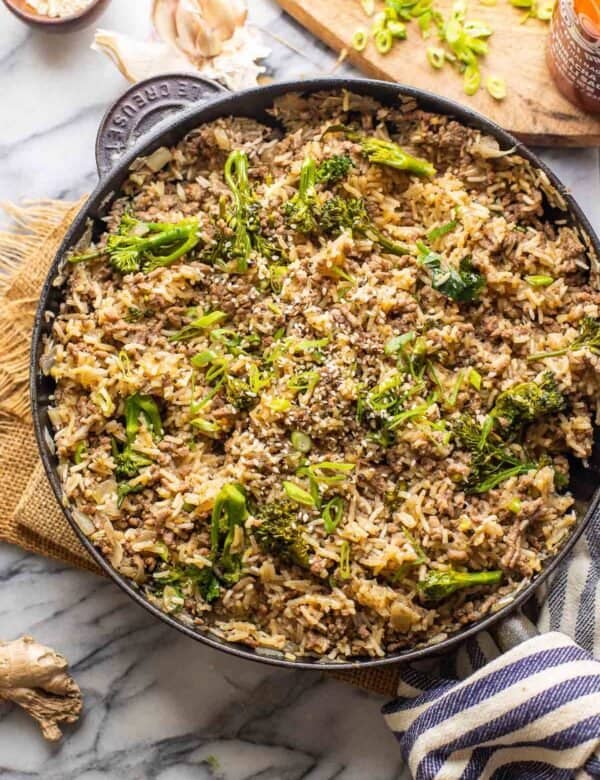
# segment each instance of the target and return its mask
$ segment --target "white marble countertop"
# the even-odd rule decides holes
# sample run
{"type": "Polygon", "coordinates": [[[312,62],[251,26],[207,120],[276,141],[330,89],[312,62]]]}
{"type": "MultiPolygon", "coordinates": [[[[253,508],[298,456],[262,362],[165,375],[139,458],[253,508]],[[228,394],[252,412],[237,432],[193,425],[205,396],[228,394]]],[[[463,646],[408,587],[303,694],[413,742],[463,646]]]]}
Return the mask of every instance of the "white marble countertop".
{"type": "MultiPolygon", "coordinates": [[[[157,623],[109,582],[0,544],[0,638],[9,639],[27,633],[65,653],[85,694],[85,711],[80,723],[58,747],[44,744],[34,724],[19,711],[0,705],[0,779],[38,777],[48,780],[176,780],[217,777],[229,780],[333,780],[389,780],[403,776],[398,749],[378,713],[382,700],[313,673],[291,673],[254,663],[239,661],[206,648],[157,623]]],[[[31,31],[0,7],[0,82],[2,98],[0,129],[0,200],[42,197],[73,198],[91,189],[97,179],[93,152],[96,128],[107,106],[127,85],[107,59],[89,50],[92,28],[58,37],[31,31]]],[[[265,42],[274,50],[267,63],[269,75],[278,80],[330,72],[336,57],[282,13],[272,0],[250,0],[252,18],[265,32],[265,42]]],[[[600,229],[600,160],[598,150],[554,150],[543,155],[575,193],[596,228],[600,229]]],[[[149,0],[113,0],[98,26],[147,36],[149,0]]]]}

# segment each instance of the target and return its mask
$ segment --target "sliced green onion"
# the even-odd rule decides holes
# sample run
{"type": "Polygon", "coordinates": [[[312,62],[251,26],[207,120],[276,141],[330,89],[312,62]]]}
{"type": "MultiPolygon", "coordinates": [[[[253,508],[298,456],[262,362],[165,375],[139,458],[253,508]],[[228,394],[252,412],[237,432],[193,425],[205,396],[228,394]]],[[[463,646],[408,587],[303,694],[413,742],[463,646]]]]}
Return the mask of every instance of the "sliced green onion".
{"type": "Polygon", "coordinates": [[[542,21],[550,21],[552,17],[555,5],[555,0],[543,0],[538,4],[536,4],[536,12],[535,14],[537,18],[542,21]]]}
{"type": "Polygon", "coordinates": [[[421,32],[423,38],[429,38],[431,30],[430,30],[433,19],[433,15],[432,11],[427,11],[417,17],[417,22],[421,32]]]}
{"type": "Polygon", "coordinates": [[[173,342],[189,339],[196,335],[196,331],[211,328],[229,317],[224,311],[217,310],[208,313],[194,320],[175,333],[170,336],[169,340],[173,342]]]}
{"type": "Polygon", "coordinates": [[[76,445],[74,451],[74,455],[73,459],[75,464],[80,464],[83,460],[84,455],[87,453],[87,443],[84,441],[79,441],[76,445]]]}
{"type": "Polygon", "coordinates": [[[338,266],[333,266],[331,269],[331,273],[336,277],[343,280],[351,283],[355,283],[355,279],[344,269],[338,266]]]}
{"type": "MultiPolygon", "coordinates": [[[[437,69],[441,69],[445,62],[445,52],[443,48],[437,47],[427,47],[426,53],[428,61],[433,68],[437,69]]],[[[429,233],[428,236],[429,239],[429,233]]]]}
{"type": "Polygon", "coordinates": [[[398,387],[402,382],[402,378],[397,372],[394,376],[374,388],[368,394],[366,400],[367,405],[372,411],[381,412],[386,411],[398,405],[402,398],[398,391],[398,387]]]}
{"type": "Polygon", "coordinates": [[[403,40],[407,38],[407,31],[406,24],[400,21],[394,20],[389,20],[387,26],[387,28],[391,34],[394,39],[403,40]]]}
{"type": "Polygon", "coordinates": [[[374,37],[375,46],[378,52],[383,55],[387,54],[391,50],[393,43],[393,35],[387,27],[377,31],[374,37]]]}
{"type": "Polygon", "coordinates": [[[224,358],[221,357],[214,360],[205,375],[205,379],[208,384],[223,380],[229,362],[224,358]]]}
{"type": "Polygon", "coordinates": [[[386,21],[386,27],[389,21],[394,21],[398,19],[398,15],[396,9],[391,6],[387,5],[386,6],[383,11],[386,21]]]}
{"type": "Polygon", "coordinates": [[[357,51],[362,51],[366,48],[368,41],[368,36],[366,30],[360,29],[355,31],[352,37],[352,47],[357,51]]]}
{"type": "Polygon", "coordinates": [[[396,355],[404,346],[414,341],[416,337],[415,331],[410,331],[408,332],[391,338],[385,343],[384,351],[385,355],[390,356],[396,355]]]}
{"type": "Polygon", "coordinates": [[[522,501],[518,497],[514,497],[506,506],[506,509],[514,514],[519,514],[522,508],[522,501]]]}
{"type": "Polygon", "coordinates": [[[221,431],[220,426],[214,422],[201,417],[191,420],[190,424],[201,433],[210,437],[214,437],[219,435],[221,431]]]}
{"type": "Polygon", "coordinates": [[[481,389],[482,377],[480,373],[476,369],[473,368],[469,369],[468,378],[469,383],[478,391],[481,389]]]}
{"type": "Polygon", "coordinates": [[[463,26],[464,31],[469,35],[476,38],[488,37],[493,34],[493,29],[488,25],[481,21],[471,20],[473,21],[466,21],[463,26]]]}
{"type": "Polygon", "coordinates": [[[337,484],[345,480],[348,475],[355,467],[355,463],[322,461],[300,469],[297,473],[306,473],[316,481],[325,484],[330,485],[337,484]]]}
{"type": "Polygon", "coordinates": [[[276,412],[284,412],[288,410],[291,406],[291,402],[289,399],[276,397],[268,400],[267,404],[269,408],[276,412]]]}
{"type": "Polygon", "coordinates": [[[374,14],[375,8],[375,0],[361,0],[361,5],[365,14],[370,17],[374,14]]]}
{"type": "Polygon", "coordinates": [[[399,413],[393,416],[387,426],[388,430],[391,431],[395,430],[402,425],[412,419],[422,417],[437,400],[437,393],[433,393],[429,399],[422,403],[412,408],[399,413]]]}
{"type": "Polygon", "coordinates": [[[207,329],[227,319],[228,315],[224,312],[219,310],[215,310],[204,315],[198,318],[191,323],[196,329],[207,329]]]}
{"type": "Polygon", "coordinates": [[[433,4],[433,0],[417,0],[417,2],[411,7],[410,12],[412,17],[416,18],[431,10],[433,4]]]}
{"type": "Polygon", "coordinates": [[[129,356],[125,350],[120,350],[118,354],[118,359],[122,372],[126,376],[130,375],[131,364],[129,356]]]}
{"type": "Polygon", "coordinates": [[[461,390],[465,377],[465,370],[461,369],[458,373],[455,381],[448,397],[446,406],[449,408],[453,408],[456,404],[460,390],[461,390]]]}
{"type": "Polygon", "coordinates": [[[287,481],[283,481],[283,488],[287,496],[293,501],[302,505],[314,508],[316,506],[316,502],[313,496],[308,492],[294,483],[287,481]]]}
{"type": "Polygon", "coordinates": [[[203,398],[198,401],[192,401],[190,404],[190,411],[194,414],[198,412],[211,401],[214,396],[218,393],[224,383],[224,379],[222,379],[212,388],[207,392],[203,398]]]}
{"type": "Polygon", "coordinates": [[[157,541],[150,547],[146,548],[147,551],[153,553],[159,557],[165,562],[168,562],[169,558],[169,550],[167,546],[164,542],[157,541]]]}
{"type": "Polygon", "coordinates": [[[506,83],[503,78],[494,76],[489,76],[486,81],[486,88],[489,94],[496,100],[503,100],[506,96],[507,92],[506,87],[506,83]]]}
{"type": "Polygon", "coordinates": [[[545,287],[551,285],[555,281],[553,277],[548,275],[532,275],[524,277],[527,283],[534,287],[545,287]]]}
{"type": "Polygon", "coordinates": [[[185,602],[181,590],[173,585],[166,585],[163,592],[163,605],[166,612],[170,613],[174,613],[182,609],[185,602]]]}
{"type": "Polygon", "coordinates": [[[350,545],[348,541],[343,541],[340,548],[340,552],[339,575],[341,579],[348,579],[351,577],[350,564],[350,545]]]}
{"type": "Polygon", "coordinates": [[[194,367],[199,368],[204,367],[214,362],[219,356],[217,353],[212,350],[205,350],[192,357],[191,363],[194,367]]]}
{"type": "Polygon", "coordinates": [[[371,29],[372,36],[373,35],[382,30],[386,27],[388,20],[384,12],[379,12],[374,16],[373,23],[371,29]]]}
{"type": "Polygon", "coordinates": [[[481,83],[481,76],[479,68],[476,64],[468,64],[465,69],[463,79],[464,90],[467,95],[472,96],[478,91],[481,83]]]}
{"type": "Polygon", "coordinates": [[[433,241],[438,239],[452,232],[457,228],[458,224],[458,220],[452,220],[450,221],[430,230],[427,234],[428,241],[433,241]]]}
{"type": "Polygon", "coordinates": [[[333,533],[339,525],[342,519],[344,511],[344,502],[342,498],[338,496],[336,496],[325,504],[322,511],[322,515],[325,533],[329,534],[333,533]]]}
{"type": "Polygon", "coordinates": [[[312,449],[312,441],[310,437],[306,434],[300,431],[293,431],[290,438],[292,446],[296,451],[306,454],[312,449]]]}
{"type": "Polygon", "coordinates": [[[288,272],[287,266],[281,265],[272,265],[269,270],[269,279],[271,290],[277,295],[281,293],[284,279],[288,272]]]}
{"type": "Polygon", "coordinates": [[[312,352],[321,348],[329,344],[330,338],[328,337],[324,337],[320,339],[312,340],[305,339],[298,341],[292,341],[289,346],[289,352],[291,355],[295,355],[301,352],[312,352]]]}
{"type": "Polygon", "coordinates": [[[90,395],[90,399],[101,411],[106,417],[110,417],[115,411],[116,407],[106,387],[102,387],[98,390],[90,395]]]}
{"type": "Polygon", "coordinates": [[[319,381],[320,375],[318,371],[312,370],[313,371],[298,372],[291,377],[288,382],[288,388],[293,390],[305,392],[306,391],[312,392],[319,381]]]}
{"type": "Polygon", "coordinates": [[[462,26],[458,20],[452,18],[446,22],[443,31],[443,36],[448,45],[454,49],[457,46],[463,35],[462,26]]]}

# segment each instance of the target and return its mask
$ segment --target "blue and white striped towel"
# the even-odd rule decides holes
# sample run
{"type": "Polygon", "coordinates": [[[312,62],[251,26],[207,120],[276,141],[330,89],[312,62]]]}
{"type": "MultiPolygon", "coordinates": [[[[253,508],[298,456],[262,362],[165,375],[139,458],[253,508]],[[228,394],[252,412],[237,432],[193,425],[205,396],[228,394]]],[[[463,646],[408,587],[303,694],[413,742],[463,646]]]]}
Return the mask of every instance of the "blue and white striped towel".
{"type": "Polygon", "coordinates": [[[502,655],[490,635],[484,632],[464,644],[455,656],[439,662],[436,675],[412,668],[402,669],[397,699],[384,708],[385,719],[400,743],[402,755],[415,780],[528,780],[600,778],[600,663],[593,659],[600,657],[600,533],[591,527],[541,596],[538,627],[543,633],[502,655]]]}

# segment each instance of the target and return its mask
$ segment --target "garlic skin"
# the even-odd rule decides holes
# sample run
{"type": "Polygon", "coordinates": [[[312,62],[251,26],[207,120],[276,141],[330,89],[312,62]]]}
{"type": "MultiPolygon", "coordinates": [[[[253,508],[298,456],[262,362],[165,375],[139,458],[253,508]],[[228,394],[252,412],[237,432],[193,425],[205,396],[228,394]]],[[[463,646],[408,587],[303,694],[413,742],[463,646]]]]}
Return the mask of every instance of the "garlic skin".
{"type": "Polygon", "coordinates": [[[197,68],[183,56],[179,54],[166,44],[161,42],[142,42],[120,33],[102,29],[97,29],[91,46],[92,50],[102,53],[109,57],[128,81],[134,83],[162,73],[183,72],[197,72],[197,68]]]}
{"type": "Polygon", "coordinates": [[[271,51],[260,42],[257,31],[246,24],[247,10],[244,0],[153,0],[152,21],[160,41],[141,42],[123,34],[101,29],[97,30],[91,48],[108,56],[128,80],[133,82],[169,72],[192,72],[219,81],[230,89],[237,90],[256,85],[258,77],[265,70],[255,62],[266,57],[271,51]]]}

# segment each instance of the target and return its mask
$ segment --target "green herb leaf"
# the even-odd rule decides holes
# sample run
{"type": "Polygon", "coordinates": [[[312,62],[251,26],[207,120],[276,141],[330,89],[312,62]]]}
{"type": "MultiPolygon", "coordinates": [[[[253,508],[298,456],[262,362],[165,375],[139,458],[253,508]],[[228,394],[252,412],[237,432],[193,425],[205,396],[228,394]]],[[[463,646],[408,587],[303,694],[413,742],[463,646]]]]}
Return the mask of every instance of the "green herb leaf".
{"type": "Polygon", "coordinates": [[[485,286],[485,278],[478,272],[473,270],[470,258],[462,258],[458,269],[445,263],[441,255],[431,250],[421,242],[416,242],[419,253],[418,262],[428,270],[431,276],[431,282],[433,289],[458,302],[471,302],[479,298],[480,293],[485,286]]]}

